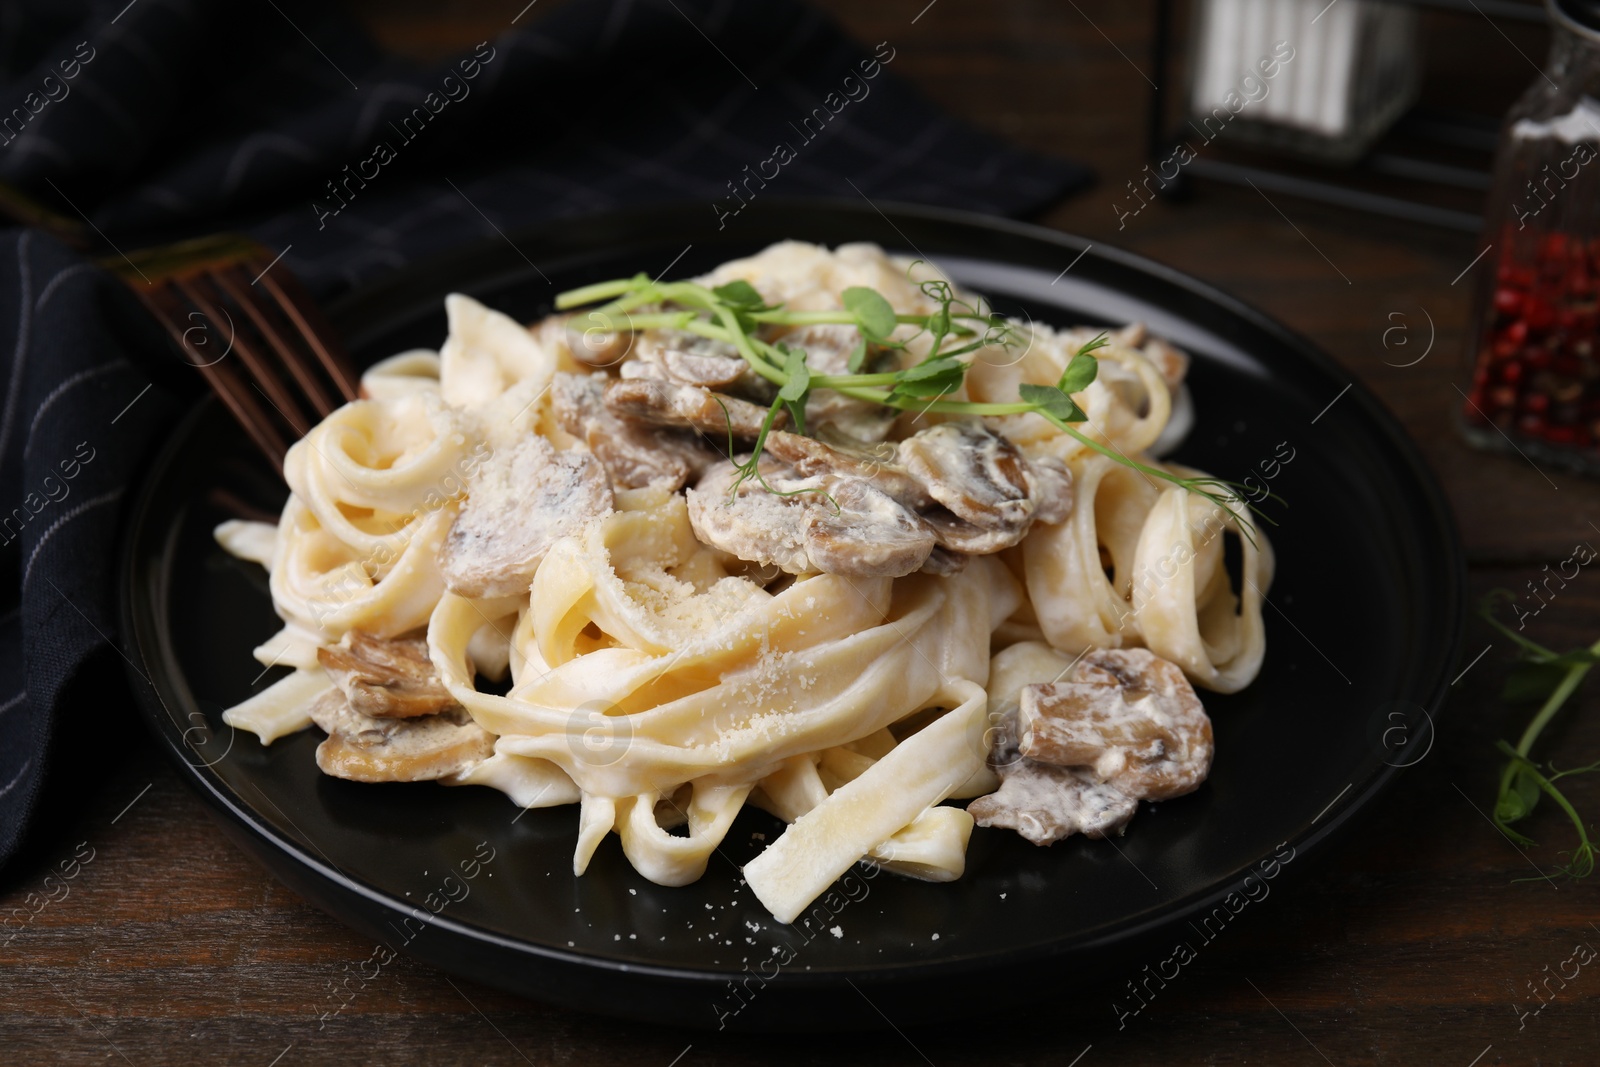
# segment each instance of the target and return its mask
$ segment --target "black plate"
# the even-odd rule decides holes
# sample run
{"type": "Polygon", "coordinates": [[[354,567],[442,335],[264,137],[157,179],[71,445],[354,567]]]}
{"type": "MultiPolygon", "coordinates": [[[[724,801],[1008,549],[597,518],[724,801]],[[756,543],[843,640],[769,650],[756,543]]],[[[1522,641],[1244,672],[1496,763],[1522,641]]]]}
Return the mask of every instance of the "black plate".
{"type": "Polygon", "coordinates": [[[221,711],[269,683],[249,651],[277,627],[261,570],[228,558],[211,540],[219,488],[275,510],[286,493],[215,402],[198,407],[154,466],[131,527],[125,570],[125,635],[155,687],[138,686],[150,724],[237,841],[291,887],[386,946],[485,982],[581,1009],[695,1026],[828,1028],[915,1021],[973,1003],[970,979],[998,975],[1013,998],[1080,974],[1109,975],[1108,997],[1139,970],[1152,935],[1245,899],[1282,842],[1295,867],[1424,751],[1460,640],[1464,579],[1456,532],[1439,490],[1400,428],[1367,391],[1306,342],[1234,299],[1160,265],[1046,230],[943,211],[773,201],[754,203],[720,232],[704,204],[567,221],[420,265],[345,300],[330,312],[364,362],[444,339],[443,295],[459,289],[524,320],[546,314],[556,290],[641,270],[687,276],[785,237],[821,242],[876,241],[892,251],[931,258],[1004,311],[1055,324],[1143,322],[1195,355],[1190,381],[1200,420],[1178,459],[1235,479],[1294,449],[1270,487],[1292,504],[1273,533],[1279,567],[1267,610],[1268,654],[1262,675],[1241,695],[1205,698],[1215,723],[1216,761],[1210,780],[1197,794],[1142,811],[1117,843],[1073,839],[1042,850],[1005,831],[976,830],[964,879],[939,886],[855,871],[817,923],[778,926],[742,885],[738,871],[780,827],[761,812],[744,812],[703,880],[681,889],[655,887],[629,868],[614,837],[601,847],[586,877],[573,877],[574,807],[518,813],[498,792],[423,784],[371,786],[322,777],[314,765],[315,729],[267,747],[222,725],[221,711]]]}

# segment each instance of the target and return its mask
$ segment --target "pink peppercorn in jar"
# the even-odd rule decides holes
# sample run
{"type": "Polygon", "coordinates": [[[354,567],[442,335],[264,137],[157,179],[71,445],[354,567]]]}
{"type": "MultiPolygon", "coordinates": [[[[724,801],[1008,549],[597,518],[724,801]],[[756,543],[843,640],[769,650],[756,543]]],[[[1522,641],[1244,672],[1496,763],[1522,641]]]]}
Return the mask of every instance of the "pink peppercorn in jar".
{"type": "Polygon", "coordinates": [[[1548,0],[1554,35],[1545,71],[1510,111],[1500,144],[1493,192],[1486,215],[1485,241],[1491,244],[1481,271],[1468,350],[1472,379],[1461,419],[1468,438],[1478,445],[1504,449],[1511,442],[1528,454],[1600,474],[1600,321],[1596,311],[1600,288],[1600,30],[1600,0],[1548,0]]]}

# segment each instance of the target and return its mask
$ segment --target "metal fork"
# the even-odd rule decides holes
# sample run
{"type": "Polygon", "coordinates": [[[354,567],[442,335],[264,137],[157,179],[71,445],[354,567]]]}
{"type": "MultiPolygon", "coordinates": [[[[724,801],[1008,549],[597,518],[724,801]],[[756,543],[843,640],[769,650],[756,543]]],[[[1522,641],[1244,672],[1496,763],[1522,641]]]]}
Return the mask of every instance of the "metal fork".
{"type": "Polygon", "coordinates": [[[198,369],[240,425],[280,472],[288,446],[343,403],[357,398],[359,380],[342,345],[302,285],[261,246],[240,235],[219,234],[101,261],[124,280],[165,329],[188,362],[198,369]]]}
{"type": "Polygon", "coordinates": [[[170,335],[188,362],[197,368],[243,429],[281,473],[284,454],[316,422],[358,395],[358,378],[341,343],[299,281],[259,244],[237,234],[219,234],[123,255],[88,222],[68,218],[5,183],[0,183],[0,218],[44,230],[70,246],[101,257],[96,262],[121,277],[170,335]]]}

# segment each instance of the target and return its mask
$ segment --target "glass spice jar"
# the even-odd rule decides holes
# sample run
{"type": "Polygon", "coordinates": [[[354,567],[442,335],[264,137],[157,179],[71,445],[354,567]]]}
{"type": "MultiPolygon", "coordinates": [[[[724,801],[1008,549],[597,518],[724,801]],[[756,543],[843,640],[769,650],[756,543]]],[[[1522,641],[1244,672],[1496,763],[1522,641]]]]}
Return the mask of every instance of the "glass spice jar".
{"type": "Polygon", "coordinates": [[[1600,474],[1600,320],[1596,310],[1600,285],[1600,93],[1600,0],[1546,0],[1554,30],[1545,70],[1509,113],[1498,151],[1495,179],[1486,217],[1487,269],[1481,269],[1468,345],[1472,385],[1462,411],[1462,426],[1473,443],[1502,450],[1513,444],[1529,456],[1600,474]]]}

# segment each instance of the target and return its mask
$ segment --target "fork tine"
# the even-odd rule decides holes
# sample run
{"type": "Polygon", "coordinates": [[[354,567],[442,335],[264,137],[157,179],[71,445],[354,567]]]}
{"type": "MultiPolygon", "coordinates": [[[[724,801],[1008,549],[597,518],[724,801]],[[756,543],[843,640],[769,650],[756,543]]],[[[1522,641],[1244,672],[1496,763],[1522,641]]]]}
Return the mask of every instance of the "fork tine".
{"type": "Polygon", "coordinates": [[[346,401],[353,401],[359,397],[358,380],[351,370],[349,356],[333,340],[335,335],[315,304],[292,274],[285,273],[281,280],[272,275],[269,266],[258,278],[307,341],[346,401]]]}
{"type": "Polygon", "coordinates": [[[213,302],[203,288],[203,281],[215,281],[209,272],[175,280],[173,284],[216,329],[226,320],[231,327],[230,336],[231,345],[245,365],[255,386],[296,434],[302,437],[311,425],[280,377],[258,349],[247,332],[239,326],[219,303],[213,302]]]}
{"type": "Polygon", "coordinates": [[[261,304],[241,282],[247,279],[246,273],[238,265],[210,271],[210,277],[231,299],[236,306],[242,308],[276,354],[280,364],[287,368],[318,415],[324,418],[339,406],[330,396],[326,388],[268,315],[261,304]]]}
{"type": "Polygon", "coordinates": [[[277,428],[270,413],[251,394],[251,390],[236,372],[219,364],[207,376],[210,383],[251,438],[266,455],[278,473],[282,476],[284,459],[289,449],[291,439],[284,436],[277,428]]]}
{"type": "Polygon", "coordinates": [[[163,326],[186,360],[199,370],[233,416],[281,473],[289,444],[307,433],[311,423],[332,413],[343,402],[358,398],[359,380],[348,357],[313,300],[288,270],[269,275],[277,262],[257,242],[238,234],[216,234],[99,261],[133,288],[138,298],[163,326]],[[211,330],[227,323],[232,342],[224,357],[237,349],[238,361],[210,357],[210,352],[193,338],[195,316],[205,317],[211,330]]]}
{"type": "Polygon", "coordinates": [[[171,290],[157,286],[144,288],[134,287],[138,298],[164,328],[192,365],[196,367],[250,437],[282,473],[282,458],[287,450],[287,442],[274,426],[270,415],[239,381],[237,376],[223,366],[221,360],[211,360],[188,338],[184,307],[171,290]]]}

